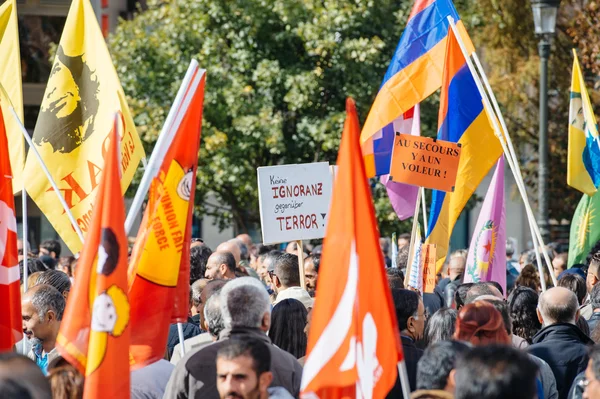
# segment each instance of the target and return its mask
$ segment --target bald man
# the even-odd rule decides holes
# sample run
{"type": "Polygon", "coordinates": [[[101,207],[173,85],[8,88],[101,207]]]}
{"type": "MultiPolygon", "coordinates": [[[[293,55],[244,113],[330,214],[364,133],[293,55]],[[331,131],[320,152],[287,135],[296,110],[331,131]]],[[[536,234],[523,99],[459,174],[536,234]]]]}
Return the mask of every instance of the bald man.
{"type": "Polygon", "coordinates": [[[243,242],[246,246],[251,255],[252,254],[253,254],[255,246],[254,245],[251,237],[247,234],[240,234],[235,238],[243,242]]]}
{"type": "Polygon", "coordinates": [[[533,338],[533,344],[527,349],[530,353],[542,359],[548,363],[555,377],[560,399],[567,398],[571,386],[576,376],[586,369],[588,361],[588,347],[595,343],[581,331],[575,324],[579,316],[579,306],[576,294],[563,287],[556,287],[548,290],[540,295],[537,311],[537,316],[543,327],[533,338]]]}
{"type": "Polygon", "coordinates": [[[218,251],[210,255],[207,262],[205,277],[207,280],[222,279],[234,279],[235,277],[236,264],[234,256],[230,252],[218,251]]]}
{"type": "Polygon", "coordinates": [[[231,241],[220,243],[216,250],[218,252],[228,252],[232,254],[235,260],[236,265],[238,265],[241,259],[241,252],[239,247],[236,243],[231,241]]]}

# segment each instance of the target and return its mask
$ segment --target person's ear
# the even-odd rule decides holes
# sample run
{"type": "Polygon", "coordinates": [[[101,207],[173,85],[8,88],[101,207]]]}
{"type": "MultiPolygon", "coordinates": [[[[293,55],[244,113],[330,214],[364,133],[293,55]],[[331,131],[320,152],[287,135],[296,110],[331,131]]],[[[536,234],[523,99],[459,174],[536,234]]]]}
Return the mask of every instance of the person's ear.
{"type": "Polygon", "coordinates": [[[414,328],[415,320],[414,316],[410,316],[407,321],[407,331],[411,333],[411,334],[415,332],[415,326],[414,328]]]}
{"type": "Polygon", "coordinates": [[[52,310],[48,310],[45,316],[45,319],[47,323],[56,321],[56,315],[54,311],[52,310]]]}
{"type": "Polygon", "coordinates": [[[270,371],[261,374],[259,378],[259,391],[262,392],[266,392],[269,386],[270,386],[273,379],[273,373],[270,371]]]}
{"type": "Polygon", "coordinates": [[[264,331],[265,333],[269,331],[270,327],[271,320],[271,316],[269,312],[265,312],[265,313],[263,316],[260,329],[264,331]]]}
{"type": "Polygon", "coordinates": [[[444,390],[451,393],[454,393],[456,385],[455,379],[456,377],[456,370],[452,369],[449,374],[446,384],[446,386],[444,390]]]}
{"type": "Polygon", "coordinates": [[[228,268],[226,264],[223,264],[219,265],[219,273],[222,275],[220,276],[225,276],[227,274],[227,270],[228,268]]]}
{"type": "Polygon", "coordinates": [[[277,286],[277,288],[281,286],[281,283],[279,279],[276,275],[273,275],[272,280],[273,283],[276,288],[277,286]]]}
{"type": "Polygon", "coordinates": [[[540,310],[536,308],[536,312],[538,319],[538,320],[542,325],[542,326],[544,325],[544,321],[542,316],[540,310]]]}

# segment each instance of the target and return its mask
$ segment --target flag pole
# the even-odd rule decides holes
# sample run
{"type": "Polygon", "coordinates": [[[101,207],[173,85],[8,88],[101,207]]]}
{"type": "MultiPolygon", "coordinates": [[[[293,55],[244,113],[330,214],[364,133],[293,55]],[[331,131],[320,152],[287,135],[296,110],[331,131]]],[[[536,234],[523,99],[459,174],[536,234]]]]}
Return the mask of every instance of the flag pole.
{"type": "MultiPolygon", "coordinates": [[[[514,164],[518,166],[518,163],[515,150],[512,141],[510,137],[506,123],[490,84],[476,52],[473,56],[476,68],[479,72],[492,103],[496,114],[505,133],[505,137],[509,151],[509,154],[514,164]]],[[[553,278],[553,285],[557,285],[553,271],[551,267],[551,262],[548,255],[538,227],[534,217],[533,219],[534,223],[529,222],[530,226],[531,234],[535,249],[538,264],[542,264],[539,253],[542,253],[550,274],[553,278]],[[538,241],[542,249],[540,252],[538,245],[538,241]]],[[[522,186],[525,193],[524,184],[524,180],[520,168],[516,167],[519,176],[515,176],[517,184],[522,186]]],[[[532,215],[533,214],[527,196],[523,199],[527,212],[532,215]]],[[[542,272],[540,269],[540,278],[542,278],[542,272]]],[[[545,286],[545,279],[542,285],[545,286]]]]}
{"type": "Polygon", "coordinates": [[[24,181],[23,179],[22,198],[22,228],[23,262],[23,287],[26,292],[28,288],[28,281],[27,283],[28,275],[28,227],[28,223],[27,216],[28,218],[27,205],[27,194],[24,185],[24,181]]]}
{"type": "Polygon", "coordinates": [[[146,167],[141,181],[126,218],[125,227],[125,232],[127,236],[130,232],[135,219],[142,206],[147,193],[154,178],[157,174],[167,153],[192,99],[201,78],[206,71],[200,69],[196,60],[192,60],[190,64],[163,126],[159,135],[153,151],[146,167]]]}
{"type": "Polygon", "coordinates": [[[180,322],[178,322],[177,325],[178,334],[179,338],[181,355],[183,358],[185,355],[184,335],[183,333],[183,324],[180,322]]]}
{"type": "Polygon", "coordinates": [[[406,365],[403,359],[397,364],[398,369],[398,373],[401,385],[403,396],[405,398],[410,398],[410,385],[407,372],[406,365]]]}
{"type": "Polygon", "coordinates": [[[428,225],[426,207],[425,189],[426,188],[422,187],[420,188],[421,192],[421,197],[422,211],[424,227],[424,232],[426,238],[428,235],[428,225]]]}
{"type": "MultiPolygon", "coordinates": [[[[467,63],[482,99],[484,108],[488,114],[496,135],[500,142],[504,153],[508,155],[509,167],[518,182],[520,174],[514,169],[520,169],[513,163],[514,161],[508,148],[503,134],[499,126],[488,97],[483,87],[480,79],[462,40],[462,39],[454,23],[454,19],[449,16],[448,20],[467,63]]],[[[517,183],[517,186],[525,204],[528,220],[535,233],[535,237],[539,242],[549,269],[550,270],[551,266],[544,247],[543,241],[528,201],[524,185],[517,183]]],[[[556,279],[553,273],[550,273],[555,286],[556,284],[556,279]]],[[[542,274],[539,279],[542,279],[542,274]]]]}
{"type": "Polygon", "coordinates": [[[298,240],[296,241],[297,245],[297,249],[298,263],[299,272],[301,287],[302,289],[306,290],[306,282],[304,276],[304,259],[303,242],[302,240],[298,240]]]}
{"type": "Polygon", "coordinates": [[[408,286],[409,278],[413,260],[413,253],[415,245],[416,234],[418,225],[418,220],[420,207],[421,195],[421,190],[418,190],[417,198],[415,206],[411,236],[409,248],[409,255],[404,282],[404,286],[407,288],[408,286]]]}
{"type": "Polygon", "coordinates": [[[21,129],[22,133],[30,148],[33,152],[57,196],[75,231],[83,244],[84,241],[84,237],[82,232],[58,187],[41,156],[32,141],[27,131],[20,120],[13,107],[10,103],[9,108],[12,115],[21,129]]]}

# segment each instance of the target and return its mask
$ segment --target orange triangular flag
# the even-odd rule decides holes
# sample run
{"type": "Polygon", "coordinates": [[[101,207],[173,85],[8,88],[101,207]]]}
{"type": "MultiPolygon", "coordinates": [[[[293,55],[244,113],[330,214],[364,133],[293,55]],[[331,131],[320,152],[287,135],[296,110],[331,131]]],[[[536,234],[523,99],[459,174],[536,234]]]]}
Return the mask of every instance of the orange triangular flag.
{"type": "Polygon", "coordinates": [[[191,81],[196,83],[192,99],[179,128],[165,157],[159,172],[154,180],[149,201],[135,245],[129,269],[130,285],[132,340],[130,352],[135,369],[163,358],[168,337],[169,323],[186,322],[189,310],[189,279],[190,245],[194,199],[203,109],[205,78],[205,70],[196,70],[191,81]],[[148,326],[162,326],[159,328],[148,328],[148,326]]]}
{"type": "Polygon", "coordinates": [[[319,272],[319,286],[328,287],[317,292],[309,335],[307,355],[301,384],[302,396],[324,398],[361,397],[384,398],[394,384],[397,374],[397,362],[402,359],[402,353],[394,308],[386,278],[370,190],[364,167],[359,141],[360,129],[354,101],[348,98],[346,107],[347,115],[338,157],[338,171],[334,185],[329,221],[324,242],[323,255],[319,272]]]}
{"type": "Polygon", "coordinates": [[[129,303],[127,293],[127,268],[128,244],[124,230],[125,210],[120,181],[119,139],[116,131],[119,118],[115,117],[112,135],[98,194],[95,201],[91,225],[78,262],[76,280],[70,293],[57,340],[58,351],[85,376],[84,398],[128,398],[130,393],[130,372],[128,352],[130,340],[129,327],[129,303]]]}

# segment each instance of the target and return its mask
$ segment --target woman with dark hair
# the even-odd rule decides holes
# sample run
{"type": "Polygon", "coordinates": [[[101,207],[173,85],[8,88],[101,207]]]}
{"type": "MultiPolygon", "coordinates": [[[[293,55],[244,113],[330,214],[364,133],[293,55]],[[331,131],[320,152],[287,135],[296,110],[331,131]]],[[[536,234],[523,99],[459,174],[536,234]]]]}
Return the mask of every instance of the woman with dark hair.
{"type": "Polygon", "coordinates": [[[542,327],[538,319],[536,311],[538,304],[539,296],[537,292],[530,288],[522,286],[517,286],[511,293],[508,298],[508,302],[513,328],[513,334],[518,336],[526,340],[528,344],[532,344],[532,338],[542,327]]]}
{"type": "Polygon", "coordinates": [[[485,301],[478,301],[464,306],[458,314],[456,325],[456,330],[454,334],[454,339],[465,341],[477,346],[481,345],[498,344],[510,345],[511,341],[507,333],[502,316],[498,310],[491,304],[485,301]]]}
{"type": "Polygon", "coordinates": [[[425,329],[425,336],[428,347],[429,346],[439,341],[451,340],[454,333],[457,316],[457,311],[450,308],[443,308],[434,313],[427,321],[427,325],[425,329]]]}
{"type": "Polygon", "coordinates": [[[307,323],[307,317],[308,313],[305,306],[299,301],[294,299],[286,299],[281,301],[273,308],[271,316],[271,324],[268,335],[272,342],[281,349],[286,351],[298,359],[304,357],[306,353],[307,343],[307,336],[305,332],[305,328],[307,323]]]}
{"type": "Polygon", "coordinates": [[[535,266],[531,264],[527,264],[522,270],[515,283],[516,287],[527,287],[532,289],[539,293],[541,290],[540,278],[539,273],[535,266]]]}

